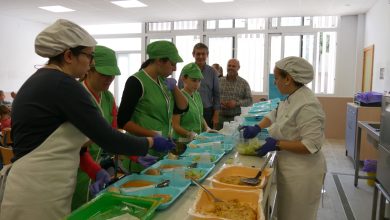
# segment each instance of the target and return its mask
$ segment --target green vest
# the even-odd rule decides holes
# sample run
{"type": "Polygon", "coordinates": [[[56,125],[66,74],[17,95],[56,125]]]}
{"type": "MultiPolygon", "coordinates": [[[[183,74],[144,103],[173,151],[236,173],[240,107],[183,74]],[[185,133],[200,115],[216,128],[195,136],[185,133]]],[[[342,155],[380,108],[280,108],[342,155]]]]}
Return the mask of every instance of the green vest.
{"type": "MultiPolygon", "coordinates": [[[[79,168],[77,178],[77,184],[73,195],[71,208],[73,211],[90,200],[92,198],[89,194],[89,186],[92,182],[88,175],[79,168]]],[[[114,98],[111,92],[107,91],[101,92],[100,108],[92,94],[91,95],[91,99],[95,106],[102,111],[104,118],[108,121],[111,125],[113,121],[113,113],[112,111],[114,102],[114,98]]],[[[97,144],[92,144],[90,148],[89,147],[89,152],[94,160],[99,163],[100,157],[101,149],[97,144]]]]}
{"type": "MultiPolygon", "coordinates": [[[[195,132],[199,134],[203,131],[203,106],[200,94],[198,91],[195,91],[192,96],[189,94],[183,89],[182,90],[183,94],[187,97],[189,105],[189,107],[188,111],[182,114],[180,120],[180,126],[189,131],[191,131],[195,132]]],[[[180,135],[175,132],[174,133],[174,139],[177,139],[182,136],[180,135]]]]}
{"type": "Polygon", "coordinates": [[[173,94],[168,89],[162,77],[158,77],[159,84],[157,83],[148,75],[142,70],[134,74],[134,75],[140,82],[143,88],[143,92],[137,104],[131,119],[133,122],[147,129],[157,131],[161,131],[163,137],[170,137],[172,114],[173,114],[174,100],[173,94]]]}

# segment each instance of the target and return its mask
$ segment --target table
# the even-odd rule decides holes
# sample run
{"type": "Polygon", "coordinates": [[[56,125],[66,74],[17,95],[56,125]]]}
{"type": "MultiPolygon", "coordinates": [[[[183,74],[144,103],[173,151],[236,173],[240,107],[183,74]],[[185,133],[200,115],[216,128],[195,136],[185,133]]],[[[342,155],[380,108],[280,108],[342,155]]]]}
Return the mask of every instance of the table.
{"type": "Polygon", "coordinates": [[[358,183],[358,179],[371,179],[375,180],[375,177],[372,177],[359,175],[359,165],[360,159],[359,161],[360,156],[361,140],[361,132],[364,128],[367,132],[367,136],[374,140],[377,143],[372,145],[377,149],[377,144],[379,141],[379,131],[376,130],[371,126],[368,124],[375,124],[377,125],[381,123],[377,122],[363,121],[358,121],[357,128],[358,128],[357,132],[357,136],[355,154],[355,169],[354,182],[354,186],[357,187],[358,183]]]}
{"type": "Polygon", "coordinates": [[[375,186],[373,198],[372,214],[371,218],[372,220],[376,220],[377,205],[378,197],[378,193],[379,195],[379,214],[378,216],[380,220],[386,219],[385,218],[385,200],[390,201],[390,195],[388,194],[387,194],[386,190],[384,190],[381,184],[377,182],[376,181],[375,186]]]}
{"type": "MultiPolygon", "coordinates": [[[[164,210],[158,211],[156,213],[154,219],[159,220],[180,220],[191,219],[187,212],[193,205],[197,195],[199,189],[196,185],[192,185],[177,199],[171,206],[164,210]]],[[[239,154],[233,150],[233,151],[224,156],[218,163],[214,169],[210,174],[209,177],[216,173],[228,160],[232,160],[236,163],[241,163],[245,166],[252,166],[260,168],[266,157],[262,158],[254,156],[245,156],[239,154]]],[[[270,211],[269,207],[272,206],[271,198],[270,194],[273,176],[275,173],[275,169],[269,178],[266,185],[263,190],[263,197],[262,206],[264,211],[265,219],[270,219],[270,211]]],[[[275,156],[276,152],[274,152],[269,164],[274,168],[275,162],[275,156]]],[[[206,179],[202,184],[205,185],[209,185],[211,182],[206,179]]]]}

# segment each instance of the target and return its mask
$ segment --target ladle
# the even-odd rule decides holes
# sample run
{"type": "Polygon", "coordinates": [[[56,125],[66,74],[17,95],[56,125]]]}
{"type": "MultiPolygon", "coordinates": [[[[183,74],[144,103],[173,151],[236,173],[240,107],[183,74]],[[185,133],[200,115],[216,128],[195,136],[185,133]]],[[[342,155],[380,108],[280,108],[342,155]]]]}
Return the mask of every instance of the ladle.
{"type": "Polygon", "coordinates": [[[199,182],[193,178],[191,180],[198,186],[202,188],[205,192],[213,198],[214,202],[222,202],[224,201],[218,198],[212,193],[204,187],[199,182]]]}
{"type": "Polygon", "coordinates": [[[251,185],[255,186],[259,184],[260,182],[259,177],[261,176],[262,172],[265,168],[267,165],[269,161],[272,156],[273,155],[269,153],[268,155],[267,153],[267,157],[264,163],[255,177],[251,178],[242,178],[239,180],[243,183],[248,184],[246,185],[251,185]]]}

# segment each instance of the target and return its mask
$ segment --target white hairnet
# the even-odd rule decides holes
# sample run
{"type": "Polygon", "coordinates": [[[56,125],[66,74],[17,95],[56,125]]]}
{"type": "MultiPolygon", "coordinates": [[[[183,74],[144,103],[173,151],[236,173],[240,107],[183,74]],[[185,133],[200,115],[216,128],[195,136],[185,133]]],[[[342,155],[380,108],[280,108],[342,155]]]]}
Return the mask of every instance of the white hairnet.
{"type": "Polygon", "coordinates": [[[314,72],[313,67],[309,62],[304,59],[300,57],[297,57],[292,56],[279,60],[275,65],[276,67],[287,72],[292,77],[294,81],[304,84],[306,84],[312,81],[314,76],[314,72]]]}
{"type": "Polygon", "coordinates": [[[94,47],[97,43],[95,40],[88,32],[78,25],[74,23],[64,19],[58,19],[55,23],[49,26],[40,33],[37,36],[35,40],[35,52],[42,57],[46,57],[50,58],[60,54],[64,52],[65,50],[79,46],[94,47]]]}

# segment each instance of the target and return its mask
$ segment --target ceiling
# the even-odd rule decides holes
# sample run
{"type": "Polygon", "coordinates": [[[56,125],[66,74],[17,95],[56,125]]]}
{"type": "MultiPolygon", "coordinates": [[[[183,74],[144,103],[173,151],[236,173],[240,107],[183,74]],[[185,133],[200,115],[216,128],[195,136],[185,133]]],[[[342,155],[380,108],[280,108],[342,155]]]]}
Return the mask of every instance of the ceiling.
{"type": "Polygon", "coordinates": [[[63,18],[71,20],[82,25],[124,23],[131,22],[154,21],[165,21],[199,19],[247,18],[279,16],[300,16],[323,15],[350,15],[363,13],[367,12],[377,0],[238,0],[228,3],[219,3],[207,4],[199,0],[139,0],[149,6],[142,8],[121,8],[113,4],[108,0],[1,0],[0,5],[0,15],[19,18],[40,23],[51,23],[58,18],[63,18]],[[76,10],[75,12],[59,13],[53,13],[37,8],[40,6],[50,6],[53,5],[61,5],[76,10]]]}

